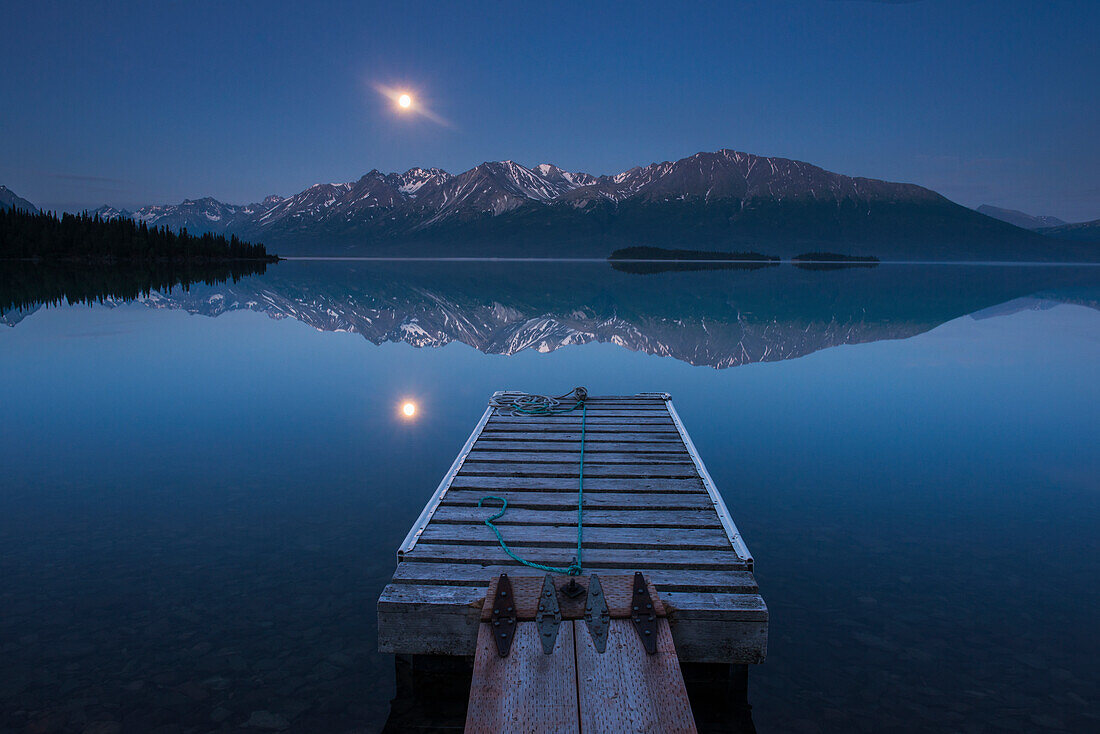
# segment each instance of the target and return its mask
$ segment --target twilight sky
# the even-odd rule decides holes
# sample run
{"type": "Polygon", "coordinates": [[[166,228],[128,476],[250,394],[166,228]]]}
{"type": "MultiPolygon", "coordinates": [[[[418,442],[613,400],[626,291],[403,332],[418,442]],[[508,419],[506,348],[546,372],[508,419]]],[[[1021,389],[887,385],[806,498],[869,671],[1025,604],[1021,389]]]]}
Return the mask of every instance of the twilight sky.
{"type": "Polygon", "coordinates": [[[169,203],[209,195],[234,204],[294,193],[315,182],[354,180],[372,168],[402,171],[417,164],[460,172],[486,160],[512,159],[530,166],[545,161],[597,175],[722,147],[804,160],[841,173],[920,183],[968,206],[988,203],[1076,221],[1100,217],[1100,3],[1093,0],[916,0],[779,0],[695,5],[645,2],[439,3],[146,2],[8,3],[0,36],[0,182],[42,208],[67,209],[169,203]],[[397,114],[375,86],[408,89],[427,103],[437,119],[397,114]]]}

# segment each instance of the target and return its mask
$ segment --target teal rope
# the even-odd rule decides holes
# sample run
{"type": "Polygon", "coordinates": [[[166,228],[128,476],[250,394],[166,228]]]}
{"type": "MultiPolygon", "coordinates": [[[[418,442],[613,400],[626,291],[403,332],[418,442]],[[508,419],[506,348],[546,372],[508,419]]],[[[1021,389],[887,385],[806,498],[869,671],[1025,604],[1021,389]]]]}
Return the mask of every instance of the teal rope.
{"type": "Polygon", "coordinates": [[[495,514],[483,521],[493,532],[505,553],[520,564],[546,572],[576,576],[582,574],[583,528],[583,473],[586,430],[586,407],[585,398],[578,391],[578,400],[572,407],[560,408],[540,396],[530,395],[510,396],[511,401],[508,407],[515,413],[534,416],[556,415],[571,412],[578,408],[582,409],[577,521],[577,552],[573,561],[568,567],[556,567],[543,565],[526,560],[514,552],[506,543],[501,532],[493,522],[504,515],[508,504],[505,498],[491,495],[481,498],[478,503],[479,509],[486,500],[496,500],[502,503],[501,509],[495,514]]]}

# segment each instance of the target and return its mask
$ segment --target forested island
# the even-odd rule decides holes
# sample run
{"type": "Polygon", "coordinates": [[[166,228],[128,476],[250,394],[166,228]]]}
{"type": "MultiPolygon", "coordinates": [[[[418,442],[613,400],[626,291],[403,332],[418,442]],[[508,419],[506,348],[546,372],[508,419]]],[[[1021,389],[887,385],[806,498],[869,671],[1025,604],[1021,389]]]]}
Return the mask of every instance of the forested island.
{"type": "Polygon", "coordinates": [[[147,262],[206,263],[244,260],[274,262],[280,258],[268,254],[264,246],[217,234],[190,235],[186,230],[175,232],[166,227],[152,227],[126,218],[102,219],[97,215],[64,213],[60,216],[47,212],[31,213],[18,208],[0,210],[0,259],[10,259],[53,262],[72,261],[110,264],[116,262],[147,262]]]}

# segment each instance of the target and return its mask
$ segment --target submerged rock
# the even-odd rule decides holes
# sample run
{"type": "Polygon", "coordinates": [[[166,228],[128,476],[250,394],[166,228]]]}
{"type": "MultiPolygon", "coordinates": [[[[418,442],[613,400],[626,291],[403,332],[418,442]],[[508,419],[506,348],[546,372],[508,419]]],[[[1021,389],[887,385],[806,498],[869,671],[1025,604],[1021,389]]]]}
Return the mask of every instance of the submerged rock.
{"type": "Polygon", "coordinates": [[[252,711],[250,718],[243,726],[260,729],[275,731],[282,730],[288,728],[290,724],[283,716],[264,710],[252,711]]]}

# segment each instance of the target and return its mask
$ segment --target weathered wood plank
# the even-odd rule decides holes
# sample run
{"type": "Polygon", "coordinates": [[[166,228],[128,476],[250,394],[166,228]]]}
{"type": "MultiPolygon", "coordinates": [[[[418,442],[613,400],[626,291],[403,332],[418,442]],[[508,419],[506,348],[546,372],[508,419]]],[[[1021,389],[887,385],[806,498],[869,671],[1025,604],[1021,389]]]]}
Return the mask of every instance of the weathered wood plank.
{"type": "MultiPolygon", "coordinates": [[[[645,528],[593,527],[584,529],[584,549],[608,548],[657,549],[672,547],[686,550],[731,549],[731,544],[723,530],[711,528],[645,528]]],[[[455,525],[431,523],[421,535],[417,546],[435,543],[480,546],[498,546],[498,540],[485,525],[455,525]]],[[[506,542],[510,545],[533,547],[576,547],[577,537],[576,527],[543,526],[539,527],[519,525],[508,527],[504,534],[506,542]]]]}
{"type": "MultiPolygon", "coordinates": [[[[581,446],[581,439],[573,434],[515,434],[521,438],[501,438],[495,434],[491,436],[483,436],[477,441],[479,449],[489,449],[496,451],[573,451],[581,446]],[[567,439],[559,438],[562,436],[572,437],[567,439]]],[[[661,437],[654,439],[650,434],[648,439],[632,440],[623,440],[618,436],[611,434],[603,434],[596,436],[584,436],[584,451],[687,451],[683,441],[661,437]]]]}
{"type": "Polygon", "coordinates": [[[742,620],[767,621],[769,617],[768,608],[759,594],[734,594],[710,592],[677,592],[664,595],[666,602],[678,619],[693,619],[715,621],[721,621],[733,619],[742,620]]]}
{"type": "Polygon", "coordinates": [[[484,590],[467,586],[425,585],[413,585],[392,582],[384,588],[377,603],[378,650],[383,653],[434,655],[469,655],[474,649],[484,595],[484,590]]]}
{"type": "Polygon", "coordinates": [[[576,664],[580,730],[586,734],[616,734],[620,732],[645,732],[649,734],[693,734],[696,730],[676,650],[667,620],[658,619],[657,654],[647,655],[630,621],[622,619],[612,619],[610,625],[606,650],[603,654],[598,653],[583,622],[575,622],[576,664]]]}
{"type": "MultiPolygon", "coordinates": [[[[663,405],[633,404],[635,405],[623,404],[616,405],[591,402],[586,405],[586,413],[589,417],[596,416],[617,416],[652,415],[667,414],[667,408],[663,405]]],[[[554,416],[516,414],[507,409],[499,409],[493,413],[494,417],[536,420],[554,416]]],[[[572,411],[554,414],[558,416],[581,415],[582,408],[577,408],[572,411]]]]}
{"type": "MultiPolygon", "coordinates": [[[[638,446],[640,451],[652,446],[649,450],[676,450],[684,447],[682,440],[673,433],[614,433],[607,432],[596,434],[585,434],[585,445],[602,449],[606,446],[621,447],[609,450],[635,450],[638,446]]],[[[482,434],[479,439],[478,444],[506,447],[510,448],[500,450],[530,450],[548,446],[572,446],[579,445],[581,435],[575,432],[546,433],[538,434],[502,431],[482,434]]]]}
{"type": "MultiPolygon", "coordinates": [[[[584,502],[586,514],[588,509],[631,510],[663,509],[674,510],[705,510],[714,508],[710,497],[703,492],[666,492],[656,491],[620,492],[605,490],[590,490],[586,487],[584,502]]],[[[514,508],[541,509],[550,510],[556,509],[576,508],[577,494],[575,488],[562,488],[557,491],[542,491],[531,489],[502,492],[509,503],[509,512],[514,508]]],[[[483,489],[452,489],[444,498],[441,506],[464,507],[476,507],[480,499],[496,490],[483,489]]]]}
{"type": "Polygon", "coordinates": [[[652,402],[660,404],[665,404],[668,398],[662,393],[640,393],[642,394],[622,395],[609,395],[589,396],[588,403],[641,402],[652,402]]]}
{"type": "MultiPolygon", "coordinates": [[[[746,565],[733,550],[685,550],[667,547],[640,552],[636,549],[590,548],[584,548],[583,565],[585,569],[630,568],[643,571],[660,568],[682,570],[687,569],[746,570],[746,565]]],[[[479,546],[464,544],[432,544],[418,545],[403,555],[403,560],[412,561],[458,563],[519,565],[498,546],[479,546]]],[[[568,566],[576,549],[562,548],[533,547],[509,543],[514,550],[529,561],[552,566],[568,566]]]]}
{"type": "Polygon", "coordinates": [[[523,622],[518,625],[510,654],[502,659],[497,653],[491,625],[483,622],[479,629],[465,730],[466,734],[488,734],[529,732],[536,734],[578,733],[577,699],[574,632],[572,623],[562,624],[552,654],[544,655],[535,622],[523,622]]]}
{"type": "MultiPolygon", "coordinates": [[[[612,527],[721,528],[721,524],[715,514],[703,508],[692,510],[648,509],[605,510],[586,506],[583,516],[584,527],[612,527]]],[[[557,510],[535,510],[516,505],[510,501],[505,515],[493,522],[501,527],[517,525],[548,526],[576,526],[578,516],[575,500],[572,508],[557,510]]],[[[500,503],[490,502],[480,508],[449,505],[444,502],[433,516],[433,523],[456,523],[481,525],[499,509],[500,503]]]]}
{"type": "MultiPolygon", "coordinates": [[[[676,493],[696,493],[708,497],[702,482],[698,477],[605,477],[591,476],[586,473],[584,485],[586,496],[591,492],[614,491],[676,493]]],[[[530,490],[546,492],[556,491],[577,492],[578,486],[577,476],[553,477],[517,477],[474,475],[465,475],[460,472],[451,483],[451,492],[461,489],[476,490],[510,490],[521,491],[530,490]]]]}
{"type": "MultiPolygon", "coordinates": [[[[496,418],[489,421],[481,435],[485,437],[509,433],[519,433],[531,436],[547,436],[556,438],[562,435],[575,435],[579,433],[579,423],[567,424],[535,422],[530,421],[516,422],[496,418]]],[[[651,423],[637,424],[633,423],[601,424],[586,423],[586,436],[601,437],[612,437],[628,433],[652,436],[656,439],[682,440],[679,434],[673,425],[663,423],[655,424],[651,423]]]]}
{"type": "Polygon", "coordinates": [[[689,618],[680,619],[670,618],[672,633],[681,660],[700,663],[743,664],[758,664],[764,662],[767,653],[768,621],[732,620],[718,624],[712,621],[689,618]]]}
{"type": "MultiPolygon", "coordinates": [[[[758,589],[752,574],[745,571],[715,570],[706,570],[679,568],[673,570],[625,567],[621,568],[591,569],[587,573],[596,572],[601,576],[628,575],[641,569],[661,594],[672,591],[744,594],[757,593],[758,589]]],[[[541,579],[545,575],[542,571],[518,565],[492,564],[430,563],[409,561],[399,563],[392,577],[396,583],[462,585],[486,588],[490,580],[498,577],[502,573],[507,573],[514,578],[529,576],[541,579]]]]}
{"type": "MultiPolygon", "coordinates": [[[[606,428],[612,426],[638,426],[642,425],[659,426],[672,426],[671,417],[666,413],[656,413],[652,415],[638,415],[631,411],[614,411],[623,415],[588,415],[585,419],[586,425],[597,426],[606,428]]],[[[490,418],[488,425],[496,427],[503,425],[537,428],[544,426],[579,426],[582,419],[581,412],[577,412],[550,416],[527,417],[496,415],[490,418]]]]}
{"type": "MultiPolygon", "coordinates": [[[[566,464],[574,467],[578,466],[580,457],[579,446],[574,451],[564,451],[546,447],[536,451],[502,451],[497,449],[475,445],[469,455],[466,463],[477,462],[503,463],[508,465],[536,463],[540,464],[555,463],[566,464]]],[[[584,456],[585,467],[606,464],[628,464],[649,466],[656,464],[683,464],[690,467],[690,471],[695,471],[690,455],[684,450],[677,452],[648,452],[640,451],[620,452],[597,450],[590,450],[586,445],[584,456]]]]}
{"type": "MultiPolygon", "coordinates": [[[[523,477],[577,477],[576,464],[542,464],[533,462],[520,465],[485,462],[468,459],[457,476],[500,476],[523,477]]],[[[697,478],[694,464],[670,464],[666,465],[648,464],[596,465],[590,466],[586,464],[585,471],[586,484],[589,477],[619,477],[624,478],[645,477],[697,478]]]]}

